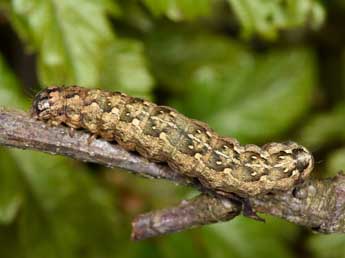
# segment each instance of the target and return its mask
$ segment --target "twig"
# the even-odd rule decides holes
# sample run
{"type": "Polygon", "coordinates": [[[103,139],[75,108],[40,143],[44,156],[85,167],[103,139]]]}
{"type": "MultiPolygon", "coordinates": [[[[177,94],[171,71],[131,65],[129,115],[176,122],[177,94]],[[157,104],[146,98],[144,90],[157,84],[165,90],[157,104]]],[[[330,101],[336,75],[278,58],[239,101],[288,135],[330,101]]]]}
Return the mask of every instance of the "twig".
{"type": "Polygon", "coordinates": [[[240,214],[242,208],[238,204],[226,199],[213,197],[205,194],[202,194],[188,201],[183,200],[179,206],[151,212],[140,215],[132,222],[132,240],[140,240],[164,234],[180,231],[185,229],[213,223],[221,221],[228,221],[240,214]]]}
{"type": "MultiPolygon", "coordinates": [[[[0,108],[0,145],[35,150],[68,156],[78,160],[96,163],[110,167],[119,167],[129,170],[138,175],[153,178],[162,178],[203,190],[200,184],[178,174],[166,166],[158,165],[125,150],[117,145],[98,139],[88,145],[87,141],[89,134],[78,130],[73,138],[69,136],[68,128],[62,126],[58,127],[49,127],[44,123],[30,119],[26,113],[17,111],[0,108]]],[[[317,180],[311,180],[287,192],[267,195],[248,199],[252,206],[257,211],[277,216],[300,225],[311,228],[316,231],[324,233],[345,232],[345,177],[341,174],[331,179],[317,180]]],[[[142,239],[219,221],[231,219],[240,213],[241,207],[237,202],[210,195],[203,194],[189,201],[184,201],[178,206],[141,215],[133,221],[132,239],[142,239]]]]}

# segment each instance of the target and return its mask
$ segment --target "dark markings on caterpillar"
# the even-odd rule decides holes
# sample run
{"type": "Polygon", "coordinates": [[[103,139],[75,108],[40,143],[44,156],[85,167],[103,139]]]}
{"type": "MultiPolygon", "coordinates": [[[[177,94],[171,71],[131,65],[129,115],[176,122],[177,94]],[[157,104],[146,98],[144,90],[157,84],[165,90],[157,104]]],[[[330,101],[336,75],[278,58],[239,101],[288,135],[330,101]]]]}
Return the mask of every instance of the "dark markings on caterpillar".
{"type": "Polygon", "coordinates": [[[51,87],[42,91],[36,95],[30,113],[36,118],[54,125],[64,124],[73,128],[82,128],[91,133],[110,141],[115,141],[128,150],[134,150],[147,159],[157,162],[165,162],[173,169],[186,176],[195,178],[207,188],[218,193],[235,194],[241,197],[254,196],[271,192],[288,190],[308,177],[313,168],[313,157],[307,149],[293,142],[277,143],[272,143],[259,147],[255,145],[240,145],[235,139],[228,137],[221,137],[204,123],[186,117],[170,107],[160,106],[150,102],[121,93],[71,86],[73,87],[51,87]]]}

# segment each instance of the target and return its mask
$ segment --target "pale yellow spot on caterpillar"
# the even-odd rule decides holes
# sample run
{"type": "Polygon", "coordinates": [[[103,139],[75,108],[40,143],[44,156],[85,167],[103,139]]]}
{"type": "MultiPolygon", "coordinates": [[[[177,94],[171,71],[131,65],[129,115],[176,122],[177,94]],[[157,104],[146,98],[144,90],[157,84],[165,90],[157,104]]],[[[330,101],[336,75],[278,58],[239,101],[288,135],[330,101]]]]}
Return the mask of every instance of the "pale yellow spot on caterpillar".
{"type": "Polygon", "coordinates": [[[193,145],[189,145],[188,148],[193,150],[194,148],[194,146],[193,145]]]}
{"type": "Polygon", "coordinates": [[[264,175],[260,177],[259,181],[267,181],[265,182],[270,181],[267,176],[268,175],[264,175]]]}
{"type": "Polygon", "coordinates": [[[211,146],[209,144],[205,143],[204,142],[204,146],[208,149],[211,149],[211,146]]]}
{"type": "Polygon", "coordinates": [[[245,163],[244,166],[252,168],[258,167],[256,168],[260,168],[263,166],[260,164],[255,164],[245,163]]]}
{"type": "Polygon", "coordinates": [[[162,132],[159,134],[159,138],[163,140],[167,141],[167,134],[163,132],[162,132]]]}
{"type": "Polygon", "coordinates": [[[292,174],[292,176],[300,175],[298,174],[300,173],[296,170],[294,170],[292,174]]]}
{"type": "Polygon", "coordinates": [[[94,103],[91,103],[90,107],[93,108],[99,108],[99,105],[97,103],[93,102],[94,103]]]}
{"type": "Polygon", "coordinates": [[[218,165],[221,165],[223,163],[220,161],[216,161],[217,166],[218,165]]]}
{"type": "Polygon", "coordinates": [[[241,164],[240,160],[239,160],[235,158],[234,159],[233,157],[232,162],[239,165],[241,164]]]}
{"type": "Polygon", "coordinates": [[[229,158],[229,156],[221,152],[216,150],[215,153],[226,158],[229,158]]]}
{"type": "Polygon", "coordinates": [[[75,102],[80,101],[80,99],[79,95],[74,95],[72,98],[66,99],[68,103],[73,102],[71,103],[75,102]]]}
{"type": "Polygon", "coordinates": [[[139,120],[135,118],[135,119],[132,120],[132,124],[135,126],[139,126],[140,124],[140,120],[139,120]]]}
{"type": "Polygon", "coordinates": [[[165,123],[170,126],[174,128],[178,128],[177,127],[174,123],[168,122],[165,120],[158,117],[156,117],[154,116],[150,118],[153,120],[157,120],[163,123],[165,123]]]}
{"type": "Polygon", "coordinates": [[[283,167],[286,165],[283,163],[279,163],[275,165],[272,167],[278,168],[283,167]]]}
{"type": "Polygon", "coordinates": [[[111,113],[118,115],[119,113],[119,109],[115,107],[113,109],[112,107],[111,113]]]}
{"type": "Polygon", "coordinates": [[[260,153],[260,157],[264,159],[267,159],[271,156],[266,152],[264,153],[260,153]]]}
{"type": "Polygon", "coordinates": [[[199,139],[192,134],[188,134],[187,136],[191,139],[197,141],[199,144],[201,141],[199,139]]]}
{"type": "Polygon", "coordinates": [[[77,121],[77,123],[80,119],[80,115],[78,114],[74,114],[69,117],[72,121],[77,121]]]}
{"type": "Polygon", "coordinates": [[[196,153],[194,156],[196,159],[201,160],[202,156],[203,157],[200,153],[196,153]]]}
{"type": "Polygon", "coordinates": [[[236,153],[241,153],[242,151],[242,149],[240,147],[236,146],[234,146],[234,151],[238,152],[236,153]]]}
{"type": "Polygon", "coordinates": [[[55,121],[51,121],[51,124],[54,126],[58,126],[60,123],[61,122],[55,121]]]}
{"type": "MultiPolygon", "coordinates": [[[[197,142],[198,143],[202,143],[202,140],[199,139],[192,134],[188,134],[187,136],[191,139],[197,142]]],[[[210,145],[206,143],[203,143],[203,144],[207,149],[211,149],[210,145]]]]}
{"type": "Polygon", "coordinates": [[[233,171],[229,168],[225,168],[224,170],[224,174],[225,173],[229,174],[233,171]]]}

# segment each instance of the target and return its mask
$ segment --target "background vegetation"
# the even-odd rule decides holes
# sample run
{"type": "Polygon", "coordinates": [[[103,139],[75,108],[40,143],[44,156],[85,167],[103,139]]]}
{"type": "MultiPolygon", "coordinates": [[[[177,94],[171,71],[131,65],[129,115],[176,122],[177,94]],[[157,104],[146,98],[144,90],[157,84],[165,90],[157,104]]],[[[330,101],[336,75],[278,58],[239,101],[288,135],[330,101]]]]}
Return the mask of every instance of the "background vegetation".
{"type": "MultiPolygon", "coordinates": [[[[27,109],[33,94],[41,88],[51,85],[73,84],[122,91],[132,95],[145,97],[162,104],[173,106],[190,117],[206,121],[221,134],[236,137],[243,143],[263,143],[274,140],[295,140],[305,145],[315,153],[318,165],[314,175],[318,177],[331,176],[345,167],[345,61],[344,57],[345,37],[345,1],[284,0],[98,0],[0,0],[0,105],[27,109]]],[[[139,213],[173,204],[194,194],[191,190],[160,181],[143,179],[105,168],[45,154],[1,148],[0,153],[0,258],[32,258],[189,257],[242,258],[287,257],[345,257],[345,235],[319,235],[284,221],[269,217],[266,224],[238,217],[233,221],[135,243],[129,240],[131,219],[139,213]]]]}

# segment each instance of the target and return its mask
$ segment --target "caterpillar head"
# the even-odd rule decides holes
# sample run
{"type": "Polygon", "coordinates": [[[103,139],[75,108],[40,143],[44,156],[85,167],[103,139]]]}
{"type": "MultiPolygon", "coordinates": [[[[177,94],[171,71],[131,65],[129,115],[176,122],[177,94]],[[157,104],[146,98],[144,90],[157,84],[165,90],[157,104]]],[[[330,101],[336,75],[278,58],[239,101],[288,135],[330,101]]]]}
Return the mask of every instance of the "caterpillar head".
{"type": "Polygon", "coordinates": [[[35,96],[33,103],[30,110],[30,115],[35,118],[39,120],[57,120],[61,119],[64,115],[64,104],[63,97],[61,93],[61,87],[52,86],[41,91],[35,96]]]}

